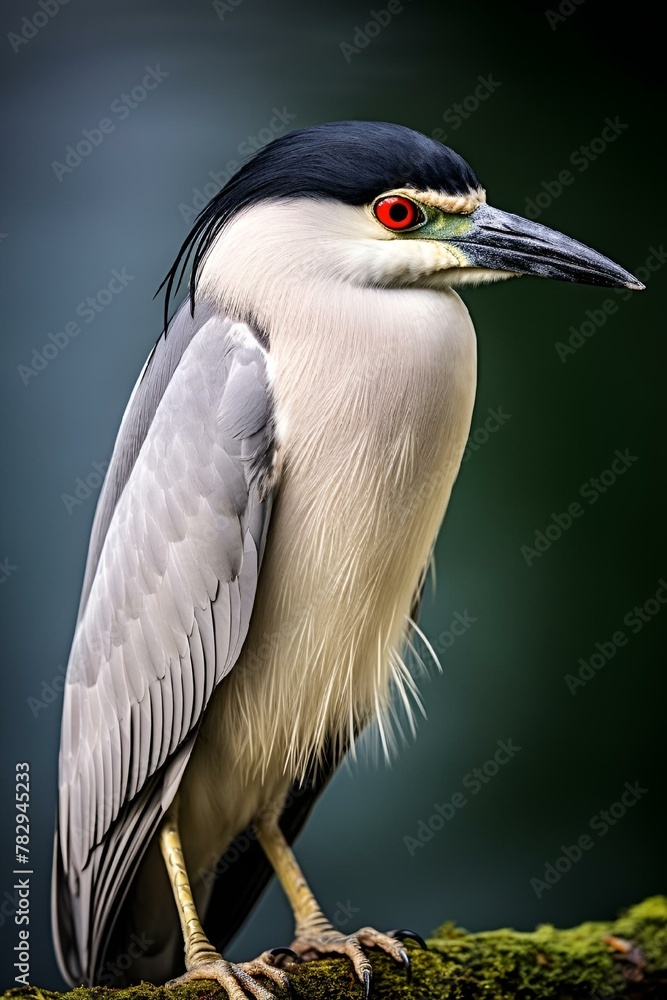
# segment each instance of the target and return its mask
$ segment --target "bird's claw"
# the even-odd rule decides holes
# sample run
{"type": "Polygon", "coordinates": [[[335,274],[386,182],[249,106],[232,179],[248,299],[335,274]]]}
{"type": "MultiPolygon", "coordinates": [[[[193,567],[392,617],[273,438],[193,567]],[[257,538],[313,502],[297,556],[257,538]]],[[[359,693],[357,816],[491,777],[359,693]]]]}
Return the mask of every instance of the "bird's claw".
{"type": "Polygon", "coordinates": [[[264,952],[260,958],[280,967],[282,958],[286,957],[290,959],[293,964],[300,964],[302,961],[301,957],[292,949],[288,947],[277,947],[264,952]]]}
{"type": "Polygon", "coordinates": [[[406,939],[414,940],[422,949],[427,950],[427,945],[424,939],[416,932],[409,929],[395,929],[387,932],[388,936],[396,938],[402,941],[406,939]]]}
{"type": "Polygon", "coordinates": [[[312,937],[308,936],[298,938],[293,942],[292,947],[302,961],[311,961],[324,956],[339,955],[348,957],[354,968],[355,974],[364,989],[364,1000],[370,1000],[373,983],[373,974],[371,964],[366,954],[366,949],[375,948],[383,951],[402,964],[405,969],[407,981],[411,981],[411,964],[407,951],[402,946],[402,942],[395,933],[383,934],[370,927],[366,927],[348,936],[333,932],[312,937]]]}
{"type": "Polygon", "coordinates": [[[372,970],[366,968],[363,972],[364,996],[364,1000],[370,1000],[372,985],[372,970]]]}
{"type": "Polygon", "coordinates": [[[226,993],[229,1000],[247,1000],[248,995],[256,1000],[276,1000],[274,993],[268,990],[257,981],[256,976],[261,975],[292,995],[291,984],[287,975],[269,961],[264,960],[269,953],[265,953],[253,961],[238,963],[231,963],[220,959],[195,966],[182,975],[166,984],[170,987],[188,984],[197,980],[210,980],[218,983],[226,993]]]}
{"type": "Polygon", "coordinates": [[[404,949],[400,949],[399,954],[402,962],[406,971],[406,979],[409,985],[410,981],[411,983],[412,973],[410,960],[408,954],[404,949]]]}

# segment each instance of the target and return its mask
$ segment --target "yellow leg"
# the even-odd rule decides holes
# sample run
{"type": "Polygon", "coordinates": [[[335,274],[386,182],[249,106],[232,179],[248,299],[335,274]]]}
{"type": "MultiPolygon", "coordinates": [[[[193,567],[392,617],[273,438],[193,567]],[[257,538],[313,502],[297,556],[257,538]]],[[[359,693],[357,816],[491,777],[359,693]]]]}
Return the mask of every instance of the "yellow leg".
{"type": "Polygon", "coordinates": [[[324,915],[302,872],[298,863],[277,822],[273,820],[258,826],[258,840],[271,864],[290,903],[295,919],[295,937],[300,938],[311,937],[339,936],[324,915]]]}
{"type": "Polygon", "coordinates": [[[160,847],[167,869],[178,911],[185,946],[185,966],[188,971],[196,966],[221,960],[221,956],[207,939],[197,913],[185,864],[180,838],[178,822],[178,799],[176,799],[166,817],[160,830],[160,847]]]}
{"type": "Polygon", "coordinates": [[[306,880],[277,822],[272,819],[258,824],[258,839],[279,880],[292,908],[295,920],[295,938],[291,947],[301,959],[308,961],[326,955],[337,954],[347,956],[352,963],[357,977],[364,987],[365,998],[369,998],[372,980],[372,965],[365,951],[369,948],[379,948],[404,965],[409,976],[410,962],[401,940],[401,936],[415,936],[410,932],[393,932],[383,934],[370,927],[365,927],[355,933],[347,935],[337,931],[325,917],[306,880]]]}
{"type": "Polygon", "coordinates": [[[235,964],[225,961],[209,941],[202,927],[196,908],[185,864],[180,837],[178,818],[179,804],[176,798],[163,822],[159,836],[160,846],[177,906],[184,941],[186,973],[166,985],[174,986],[204,980],[216,981],[222,986],[229,1000],[247,1000],[248,996],[261,1000],[274,1000],[274,994],[260,984],[256,977],[261,976],[283,989],[289,988],[289,980],[284,972],[273,965],[271,953],[265,953],[253,961],[235,964]]]}

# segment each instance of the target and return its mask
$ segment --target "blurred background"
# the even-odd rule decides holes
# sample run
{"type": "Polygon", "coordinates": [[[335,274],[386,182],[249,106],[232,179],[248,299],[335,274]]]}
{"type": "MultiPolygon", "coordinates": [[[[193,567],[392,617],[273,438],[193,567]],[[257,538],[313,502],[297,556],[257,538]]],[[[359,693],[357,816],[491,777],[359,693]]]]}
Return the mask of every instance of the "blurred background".
{"type": "MultiPolygon", "coordinates": [[[[129,392],[160,327],[162,302],[152,297],[201,206],[254,150],[289,129],[342,118],[391,120],[436,135],[472,163],[494,206],[532,217],[576,237],[640,275],[648,290],[628,295],[529,278],[463,292],[479,334],[479,387],[470,443],[437,547],[438,590],[425,598],[420,625],[440,655],[444,672],[421,684],[429,717],[390,768],[364,761],[341,768],[298,842],[298,854],[322,902],[340,928],[409,926],[426,934],[447,918],[474,929],[613,917],[616,911],[664,888],[665,638],[667,609],[655,595],[667,575],[664,535],[664,405],[665,223],[656,140],[663,85],[645,48],[654,28],[639,16],[614,24],[601,1],[544,5],[402,1],[310,3],[293,0],[95,0],[5,0],[0,17],[3,155],[0,218],[3,419],[0,569],[3,657],[0,858],[0,952],[3,988],[14,985],[13,788],[16,761],[31,766],[31,980],[42,987],[59,987],[49,928],[49,891],[62,684],[99,484],[129,392]],[[550,886],[544,872],[587,832],[594,845],[550,886]],[[555,519],[575,501],[584,513],[559,534],[555,519]],[[632,805],[617,806],[626,784],[639,785],[632,805]],[[617,450],[627,455],[623,473],[609,472],[617,450]],[[513,749],[494,761],[500,740],[513,749]]],[[[240,958],[291,940],[288,907],[272,885],[227,956],[240,958]]]]}

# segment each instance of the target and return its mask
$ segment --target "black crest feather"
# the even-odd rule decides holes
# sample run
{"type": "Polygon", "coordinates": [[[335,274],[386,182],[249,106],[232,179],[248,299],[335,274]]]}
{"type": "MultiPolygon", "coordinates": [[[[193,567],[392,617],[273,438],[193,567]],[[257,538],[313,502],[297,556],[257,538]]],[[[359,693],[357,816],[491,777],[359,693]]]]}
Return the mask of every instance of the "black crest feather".
{"type": "Polygon", "coordinates": [[[379,122],[345,121],[323,124],[292,132],[271,142],[239,170],[201,212],[158,291],[165,286],[165,330],[167,325],[171,297],[178,289],[191,258],[190,306],[193,313],[197,279],[202,263],[223,226],[240,210],[263,199],[297,196],[329,197],[353,205],[365,204],[386,190],[400,187],[429,188],[453,195],[466,193],[480,186],[470,166],[454,151],[427,136],[403,126],[379,122]]]}

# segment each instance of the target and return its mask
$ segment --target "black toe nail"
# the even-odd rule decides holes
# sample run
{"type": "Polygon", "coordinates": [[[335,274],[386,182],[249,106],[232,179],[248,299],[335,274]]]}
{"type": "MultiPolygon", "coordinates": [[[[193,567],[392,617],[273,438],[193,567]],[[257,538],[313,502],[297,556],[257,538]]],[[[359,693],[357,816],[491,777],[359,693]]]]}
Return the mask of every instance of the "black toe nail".
{"type": "Polygon", "coordinates": [[[409,957],[407,953],[404,949],[400,949],[399,954],[406,971],[406,977],[408,985],[411,981],[411,965],[409,957]]]}
{"type": "Polygon", "coordinates": [[[278,957],[284,955],[290,957],[295,962],[301,962],[302,960],[297,954],[297,953],[290,948],[286,947],[279,947],[270,949],[268,953],[273,957],[278,957]]]}
{"type": "Polygon", "coordinates": [[[372,972],[368,969],[363,970],[364,992],[364,996],[365,1000],[369,1000],[371,995],[372,981],[372,972]]]}
{"type": "Polygon", "coordinates": [[[409,929],[396,929],[388,932],[389,936],[397,938],[401,940],[410,939],[414,940],[423,949],[428,949],[425,940],[416,932],[409,929]]]}

